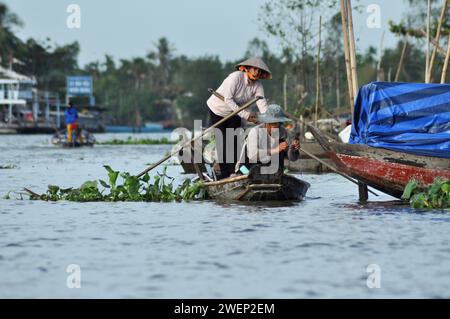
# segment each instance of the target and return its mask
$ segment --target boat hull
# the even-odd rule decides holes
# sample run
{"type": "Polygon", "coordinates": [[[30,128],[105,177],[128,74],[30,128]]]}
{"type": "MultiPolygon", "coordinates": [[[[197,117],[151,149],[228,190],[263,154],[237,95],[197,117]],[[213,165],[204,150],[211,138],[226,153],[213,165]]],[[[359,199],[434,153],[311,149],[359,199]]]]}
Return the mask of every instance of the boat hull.
{"type": "Polygon", "coordinates": [[[425,188],[434,182],[434,178],[450,179],[450,160],[445,158],[422,156],[370,147],[366,145],[355,145],[333,142],[326,139],[317,128],[310,127],[311,131],[340,171],[370,186],[394,197],[401,198],[403,191],[405,187],[411,179],[416,179],[420,188],[425,188]]]}
{"type": "Polygon", "coordinates": [[[95,138],[92,134],[85,130],[82,130],[81,132],[83,139],[83,143],[78,143],[80,142],[76,141],[69,143],[68,144],[66,131],[61,131],[57,133],[53,136],[51,141],[53,145],[60,147],[67,148],[75,148],[87,146],[90,147],[94,146],[95,142],[96,142],[95,138]]]}
{"type": "Polygon", "coordinates": [[[305,182],[289,175],[283,175],[282,177],[274,181],[261,183],[260,181],[256,181],[247,176],[226,179],[216,182],[205,183],[207,193],[209,198],[219,200],[246,201],[303,201],[310,186],[307,182],[305,182]]]}

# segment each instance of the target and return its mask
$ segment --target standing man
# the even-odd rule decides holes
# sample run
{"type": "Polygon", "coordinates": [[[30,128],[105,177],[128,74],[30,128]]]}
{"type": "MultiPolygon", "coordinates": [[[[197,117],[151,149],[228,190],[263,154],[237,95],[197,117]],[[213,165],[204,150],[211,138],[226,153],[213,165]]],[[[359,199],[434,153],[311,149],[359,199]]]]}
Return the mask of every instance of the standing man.
{"type": "Polygon", "coordinates": [[[75,133],[79,142],[82,143],[84,142],[80,133],[79,127],[77,122],[78,118],[78,113],[72,102],[71,101],[68,103],[68,107],[65,112],[65,120],[67,128],[67,140],[69,144],[72,144],[73,140],[73,134],[75,133]]]}
{"type": "MultiPolygon", "coordinates": [[[[260,112],[265,113],[268,107],[268,103],[264,97],[264,91],[262,83],[258,80],[265,79],[272,79],[272,74],[268,67],[261,58],[254,57],[236,65],[236,71],[230,74],[216,91],[224,97],[224,101],[213,95],[208,99],[207,104],[209,108],[210,125],[213,125],[227,116],[239,108],[239,106],[257,97],[263,97],[256,102],[260,112]]],[[[233,174],[237,158],[237,137],[235,136],[234,140],[227,141],[226,132],[226,128],[236,129],[241,127],[241,118],[256,124],[257,122],[256,116],[245,110],[244,110],[226,121],[217,127],[221,131],[223,138],[223,142],[218,144],[218,139],[216,136],[216,143],[219,147],[217,149],[221,174],[221,179],[226,178],[233,174]],[[227,154],[234,151],[232,163],[227,163],[227,154]]]]}

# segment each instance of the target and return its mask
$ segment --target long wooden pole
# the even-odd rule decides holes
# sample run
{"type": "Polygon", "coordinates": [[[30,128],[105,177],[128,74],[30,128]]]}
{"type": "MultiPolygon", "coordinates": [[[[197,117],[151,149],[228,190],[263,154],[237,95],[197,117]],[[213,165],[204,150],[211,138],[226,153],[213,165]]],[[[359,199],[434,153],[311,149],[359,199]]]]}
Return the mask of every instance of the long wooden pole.
{"type": "Polygon", "coordinates": [[[318,50],[317,54],[316,71],[316,91],[315,112],[315,116],[314,120],[315,126],[317,126],[318,118],[319,101],[320,95],[320,61],[321,41],[321,36],[322,20],[322,16],[320,16],[319,21],[319,31],[318,50]]]}
{"type": "Polygon", "coordinates": [[[446,56],[445,60],[441,77],[441,84],[447,83],[446,82],[446,77],[449,63],[450,57],[450,34],[449,36],[448,43],[448,47],[446,56]]]}
{"type": "MultiPolygon", "coordinates": [[[[437,49],[438,53],[445,57],[446,53],[446,50],[439,45],[440,44],[436,42],[434,38],[430,38],[431,45],[435,46],[437,49]]],[[[417,31],[425,37],[427,37],[427,34],[425,30],[421,29],[420,29],[417,31]]]]}
{"type": "MultiPolygon", "coordinates": [[[[441,12],[437,28],[435,39],[436,42],[439,43],[441,32],[442,25],[445,18],[446,11],[448,6],[448,0],[444,0],[444,3],[441,12]]],[[[432,72],[434,65],[435,60],[437,51],[437,47],[434,46],[429,65],[428,76],[428,82],[430,83],[432,79],[432,72]]]]}
{"type": "Polygon", "coordinates": [[[348,29],[347,17],[346,8],[346,0],[341,0],[341,16],[343,35],[343,39],[345,59],[347,78],[349,96],[350,108],[351,115],[353,116],[354,100],[352,78],[350,60],[349,44],[348,29]]]}
{"type": "Polygon", "coordinates": [[[339,60],[337,54],[336,55],[336,96],[337,106],[336,104],[337,111],[339,111],[341,106],[340,90],[340,81],[339,64],[339,60]]]}
{"type": "Polygon", "coordinates": [[[383,74],[383,79],[381,76],[381,66],[383,54],[384,39],[385,35],[385,31],[383,31],[382,34],[380,41],[379,50],[379,54],[377,66],[377,81],[384,81],[384,71],[383,74]]]}
{"type": "Polygon", "coordinates": [[[195,142],[197,140],[201,138],[215,128],[237,114],[253,105],[255,103],[263,97],[256,97],[250,101],[245,104],[244,105],[227,116],[210,127],[205,130],[199,135],[184,143],[175,151],[166,156],[137,175],[138,178],[144,175],[161,164],[169,159],[173,156],[179,153],[179,151],[195,142]]]}
{"type": "Polygon", "coordinates": [[[399,80],[400,74],[403,66],[404,60],[405,55],[408,44],[406,37],[404,40],[403,48],[401,54],[400,60],[398,65],[395,77],[394,82],[398,82],[399,80]]]}
{"type": "MultiPolygon", "coordinates": [[[[353,95],[356,99],[358,92],[358,86],[357,68],[356,55],[355,40],[354,35],[353,24],[352,9],[351,0],[347,0],[346,3],[347,7],[349,38],[350,61],[351,65],[351,72],[353,88],[353,95]]],[[[358,182],[359,201],[364,202],[368,200],[368,189],[367,185],[361,182],[358,182]]],[[[355,100],[351,102],[355,103],[355,100]]],[[[352,112],[353,108],[352,106],[352,112]]],[[[353,111],[352,115],[353,116],[353,111]]]]}
{"type": "MultiPolygon", "coordinates": [[[[348,19],[349,37],[350,59],[352,74],[352,79],[354,99],[355,99],[358,93],[359,86],[358,82],[357,69],[356,52],[354,32],[353,28],[353,24],[352,9],[351,0],[347,0],[347,9],[348,19]]],[[[355,102],[354,100],[353,103],[355,102]]]]}
{"type": "MultiPolygon", "coordinates": [[[[338,170],[333,167],[327,163],[309,152],[304,149],[300,147],[299,150],[306,154],[308,156],[319,162],[321,164],[328,168],[332,171],[340,175],[350,181],[359,186],[359,182],[348,175],[338,171],[338,170]]],[[[376,196],[380,196],[378,194],[370,190],[367,190],[371,193],[376,196]]]]}
{"type": "Polygon", "coordinates": [[[287,110],[287,80],[287,73],[284,74],[283,89],[284,105],[284,110],[287,110]]]}
{"type": "Polygon", "coordinates": [[[425,83],[429,83],[428,74],[429,74],[430,60],[430,35],[431,15],[431,0],[428,0],[427,13],[427,36],[426,34],[427,40],[426,60],[425,79],[425,83]]]}

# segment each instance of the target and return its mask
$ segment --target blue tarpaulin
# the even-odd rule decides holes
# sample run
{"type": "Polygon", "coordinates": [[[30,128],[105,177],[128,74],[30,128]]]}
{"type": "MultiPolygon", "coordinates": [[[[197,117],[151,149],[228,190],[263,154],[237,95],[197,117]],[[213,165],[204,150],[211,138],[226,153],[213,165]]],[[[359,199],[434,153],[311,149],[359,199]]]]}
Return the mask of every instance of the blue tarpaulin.
{"type": "Polygon", "coordinates": [[[442,84],[403,83],[381,82],[373,82],[360,88],[355,107],[354,116],[350,140],[350,144],[365,144],[370,146],[421,155],[450,158],[450,85],[442,84]]]}

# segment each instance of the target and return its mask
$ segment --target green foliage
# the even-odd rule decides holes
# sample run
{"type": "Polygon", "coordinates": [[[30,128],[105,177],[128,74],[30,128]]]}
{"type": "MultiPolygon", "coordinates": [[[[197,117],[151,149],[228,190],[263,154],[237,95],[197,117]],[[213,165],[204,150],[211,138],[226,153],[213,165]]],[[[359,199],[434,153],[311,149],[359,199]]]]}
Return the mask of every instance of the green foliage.
{"type": "MultiPolygon", "coordinates": [[[[5,67],[12,56],[24,63],[14,64],[14,69],[20,73],[37,77],[38,88],[56,92],[62,97],[65,93],[65,76],[70,75],[91,75],[94,81],[96,102],[107,109],[110,124],[142,126],[146,121],[163,122],[168,126],[179,126],[192,128],[194,119],[207,120],[206,100],[210,97],[207,88],[218,88],[227,75],[235,70],[235,64],[250,56],[261,55],[273,73],[273,81],[263,81],[265,96],[275,103],[284,104],[284,79],[286,75],[286,98],[288,111],[296,115],[311,117],[316,94],[315,75],[319,15],[323,16],[322,39],[320,104],[331,114],[339,106],[341,112],[347,110],[350,103],[348,95],[339,2],[335,0],[266,0],[262,3],[259,18],[260,25],[267,34],[278,39],[281,50],[280,54],[273,54],[264,39],[255,38],[250,41],[246,50],[239,59],[224,63],[216,56],[189,57],[175,54],[174,45],[166,38],[160,38],[145,56],[115,61],[113,56],[107,54],[102,61],[94,61],[81,68],[76,64],[80,48],[77,42],[58,46],[48,39],[44,41],[30,39],[23,41],[13,34],[14,28],[21,26],[20,19],[4,5],[0,3],[0,58],[5,67]]],[[[425,60],[423,45],[423,34],[419,31],[424,27],[426,0],[409,0],[410,4],[404,21],[390,22],[391,31],[398,35],[408,35],[409,42],[399,80],[403,82],[423,82],[424,63],[417,63],[425,60]]],[[[377,50],[371,47],[365,52],[357,51],[359,86],[377,80],[377,64],[379,57],[377,50]]],[[[386,48],[382,54],[381,65],[385,81],[393,81],[399,62],[404,39],[400,39],[396,48],[386,48]]],[[[442,1],[432,0],[432,33],[434,36],[442,1]]],[[[432,76],[434,82],[439,80],[444,58],[438,54],[432,76]]],[[[449,29],[447,20],[442,27],[442,47],[449,29]]],[[[357,11],[358,1],[353,1],[353,9],[357,11]]],[[[122,141],[111,141],[114,146],[122,141]]]]}
{"type": "Polygon", "coordinates": [[[18,166],[11,164],[7,164],[9,165],[0,165],[0,169],[16,169],[17,167],[18,166]]]}
{"type": "Polygon", "coordinates": [[[160,139],[149,139],[151,138],[134,139],[130,136],[125,140],[115,139],[103,142],[97,142],[97,144],[102,145],[168,145],[175,144],[178,142],[176,141],[172,141],[165,137],[164,137],[160,139]]]}
{"type": "MultiPolygon", "coordinates": [[[[167,167],[164,168],[163,172],[156,175],[152,184],[150,175],[146,174],[139,178],[128,173],[115,171],[110,166],[103,166],[107,171],[109,179],[109,183],[102,180],[96,181],[87,181],[78,188],[61,189],[59,186],[49,185],[46,193],[40,195],[26,189],[31,200],[56,201],[64,200],[78,202],[97,202],[101,201],[114,202],[120,201],[141,202],[157,202],[188,201],[200,199],[204,198],[203,184],[199,182],[192,183],[189,179],[184,180],[182,184],[176,187],[173,184],[174,178],[167,176],[167,167]],[[116,184],[120,175],[122,184],[116,184]],[[104,189],[99,189],[99,183],[104,189]],[[103,194],[108,189],[109,193],[103,194]]],[[[4,199],[10,199],[9,192],[4,199]]]]}
{"type": "Polygon", "coordinates": [[[422,190],[419,186],[416,180],[411,180],[406,186],[403,194],[401,199],[409,200],[412,207],[416,209],[446,209],[450,208],[450,180],[444,181],[438,178],[434,179],[434,183],[425,190],[422,190]]]}

